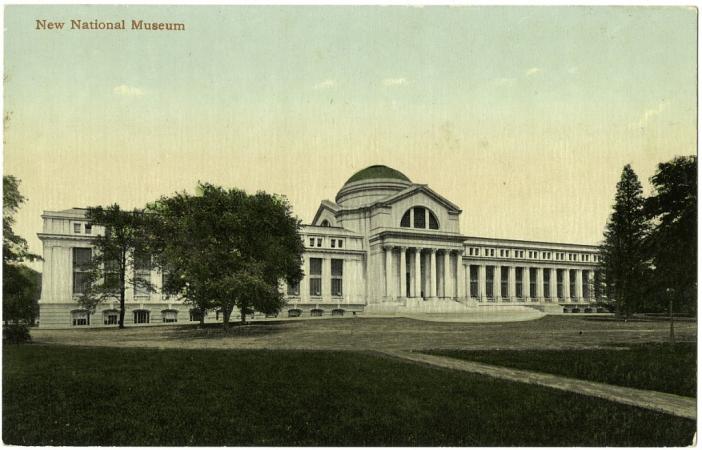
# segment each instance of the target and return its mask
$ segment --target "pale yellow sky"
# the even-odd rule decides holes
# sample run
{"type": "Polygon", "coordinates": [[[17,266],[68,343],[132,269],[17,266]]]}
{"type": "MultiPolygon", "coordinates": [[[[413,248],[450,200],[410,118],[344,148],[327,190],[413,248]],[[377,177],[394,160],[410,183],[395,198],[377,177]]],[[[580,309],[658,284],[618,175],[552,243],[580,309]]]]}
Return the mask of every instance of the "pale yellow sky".
{"type": "Polygon", "coordinates": [[[12,114],[5,136],[4,171],[22,179],[22,193],[30,199],[18,215],[17,231],[29,240],[32,251],[40,253],[41,211],[116,202],[128,209],[177,190],[192,190],[198,180],[287,195],[300,219],[309,223],[321,199],[330,199],[354,172],[372,164],[386,164],[403,172],[414,182],[425,183],[464,209],[460,225],[465,235],[597,244],[601,237],[623,164],[630,163],[644,183],[662,160],[696,152],[696,10],[688,8],[597,7],[466,7],[459,8],[351,7],[196,7],[10,6],[5,9],[5,109],[12,114]],[[186,23],[185,32],[35,30],[35,19],[70,22],[75,19],[112,21],[137,19],[186,23]]]}

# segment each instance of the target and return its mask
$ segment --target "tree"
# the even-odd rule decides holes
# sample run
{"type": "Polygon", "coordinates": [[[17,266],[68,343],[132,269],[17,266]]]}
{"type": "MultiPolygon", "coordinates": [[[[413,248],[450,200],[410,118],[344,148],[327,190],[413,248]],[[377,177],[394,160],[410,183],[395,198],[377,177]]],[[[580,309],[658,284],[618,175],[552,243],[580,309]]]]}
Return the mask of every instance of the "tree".
{"type": "Polygon", "coordinates": [[[90,311],[94,311],[97,305],[107,300],[120,299],[119,328],[124,328],[125,302],[125,294],[127,287],[140,288],[147,292],[156,291],[149,279],[151,267],[148,228],[149,217],[142,210],[124,211],[116,204],[106,207],[89,207],[85,218],[94,226],[104,227],[104,232],[95,237],[92,257],[83,267],[88,275],[84,281],[83,292],[79,298],[79,303],[90,311]]]}
{"type": "Polygon", "coordinates": [[[282,279],[292,283],[300,281],[302,274],[301,264],[304,247],[299,234],[301,223],[292,213],[290,205],[284,198],[261,192],[251,196],[238,189],[226,189],[206,183],[198,185],[198,195],[177,193],[170,197],[164,197],[148,207],[154,218],[154,246],[157,263],[165,274],[164,293],[178,295],[201,311],[213,308],[221,310],[227,328],[233,308],[240,308],[242,323],[254,309],[264,313],[278,312],[285,302],[278,287],[282,279]]]}
{"type": "Polygon", "coordinates": [[[41,291],[41,274],[38,272],[24,265],[18,264],[8,264],[4,267],[3,276],[3,319],[6,324],[13,322],[17,323],[34,324],[37,311],[37,303],[40,297],[41,291]]]}
{"type": "Polygon", "coordinates": [[[11,175],[3,175],[3,263],[18,263],[26,260],[31,261],[41,258],[37,255],[31,254],[28,249],[28,245],[25,239],[15,233],[12,228],[15,222],[15,215],[19,208],[26,199],[20,194],[19,190],[20,180],[11,175]]]}
{"type": "Polygon", "coordinates": [[[21,195],[19,190],[20,180],[11,175],[4,175],[3,180],[3,315],[5,323],[12,322],[16,324],[33,324],[36,314],[36,303],[40,294],[41,281],[37,272],[23,265],[22,262],[40,259],[40,257],[29,252],[26,240],[14,232],[15,214],[26,199],[21,195]]]}
{"type": "Polygon", "coordinates": [[[649,265],[647,261],[645,249],[645,240],[649,231],[649,225],[644,214],[644,201],[641,184],[631,166],[627,164],[624,168],[617,188],[613,210],[605,229],[603,242],[600,249],[602,259],[601,265],[607,281],[608,295],[616,300],[617,315],[628,317],[635,310],[644,292],[645,274],[649,265]]]}
{"type": "Polygon", "coordinates": [[[670,161],[658,165],[658,170],[650,180],[655,191],[646,201],[645,209],[647,217],[654,223],[648,242],[654,269],[651,278],[658,298],[663,298],[668,304],[671,323],[671,339],[674,339],[673,310],[676,303],[683,312],[694,313],[696,309],[697,279],[697,156],[677,157],[670,161]]]}

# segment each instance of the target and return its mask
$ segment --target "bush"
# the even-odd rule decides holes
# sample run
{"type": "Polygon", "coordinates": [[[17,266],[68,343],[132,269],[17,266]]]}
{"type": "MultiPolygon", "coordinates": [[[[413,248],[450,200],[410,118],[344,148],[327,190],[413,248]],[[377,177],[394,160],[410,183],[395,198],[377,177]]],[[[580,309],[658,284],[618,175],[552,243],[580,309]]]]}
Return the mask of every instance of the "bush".
{"type": "Polygon", "coordinates": [[[28,326],[25,324],[11,324],[3,326],[3,343],[14,344],[21,344],[26,343],[31,341],[31,338],[28,326]]]}

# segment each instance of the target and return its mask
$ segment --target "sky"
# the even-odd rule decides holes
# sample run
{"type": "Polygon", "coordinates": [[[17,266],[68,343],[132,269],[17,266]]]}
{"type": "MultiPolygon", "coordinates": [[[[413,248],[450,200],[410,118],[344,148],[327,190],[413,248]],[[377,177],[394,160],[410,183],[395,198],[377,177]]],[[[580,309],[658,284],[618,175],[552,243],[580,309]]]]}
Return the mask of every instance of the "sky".
{"type": "Polygon", "coordinates": [[[630,163],[648,191],[657,163],[696,152],[697,10],[683,7],[396,7],[90,6],[5,6],[4,91],[4,172],[21,178],[21,193],[28,199],[17,216],[16,231],[28,240],[32,251],[41,254],[42,211],[118,203],[124,208],[140,207],[164,194],[193,189],[198,181],[287,195],[297,216],[309,224],[322,199],[332,199],[351,174],[371,164],[385,164],[403,172],[414,182],[426,184],[462,208],[461,233],[473,236],[594,244],[600,242],[623,166],[630,163]],[[139,20],[185,24],[185,31],[103,30],[36,30],[36,20],[70,23],[71,19],[110,21],[139,20]]]}

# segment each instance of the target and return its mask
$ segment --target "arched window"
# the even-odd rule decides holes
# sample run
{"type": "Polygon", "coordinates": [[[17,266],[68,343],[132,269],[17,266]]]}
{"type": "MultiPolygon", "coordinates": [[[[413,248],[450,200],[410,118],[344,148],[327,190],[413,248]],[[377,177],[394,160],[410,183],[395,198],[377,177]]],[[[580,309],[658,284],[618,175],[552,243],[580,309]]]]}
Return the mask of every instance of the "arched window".
{"type": "Polygon", "coordinates": [[[150,312],[147,310],[135,310],[134,313],[134,323],[137,324],[148,324],[150,319],[150,312]]]}
{"type": "Polygon", "coordinates": [[[432,229],[437,229],[438,231],[439,227],[438,222],[434,214],[430,211],[429,212],[429,228],[432,229]]]}
{"type": "Polygon", "coordinates": [[[90,316],[88,310],[71,310],[72,326],[85,326],[90,325],[90,316]]]}
{"type": "Polygon", "coordinates": [[[163,310],[162,313],[162,321],[165,323],[173,323],[177,322],[177,310],[173,310],[171,309],[169,310],[163,310]]]}
{"type": "Polygon", "coordinates": [[[331,226],[329,221],[326,219],[325,219],[321,222],[320,226],[325,227],[329,227],[331,226]]]}
{"type": "Polygon", "coordinates": [[[433,212],[426,208],[417,206],[419,207],[414,207],[405,212],[401,220],[400,226],[410,228],[408,227],[423,229],[439,229],[438,221],[433,212]],[[412,221],[412,215],[414,216],[412,221]]]}
{"type": "Polygon", "coordinates": [[[412,210],[408,210],[402,217],[400,226],[403,227],[410,227],[410,222],[411,216],[410,211],[412,210]]]}
{"type": "Polygon", "coordinates": [[[103,313],[104,325],[114,325],[118,324],[119,316],[119,311],[114,309],[110,309],[112,310],[105,310],[103,313]]]}

